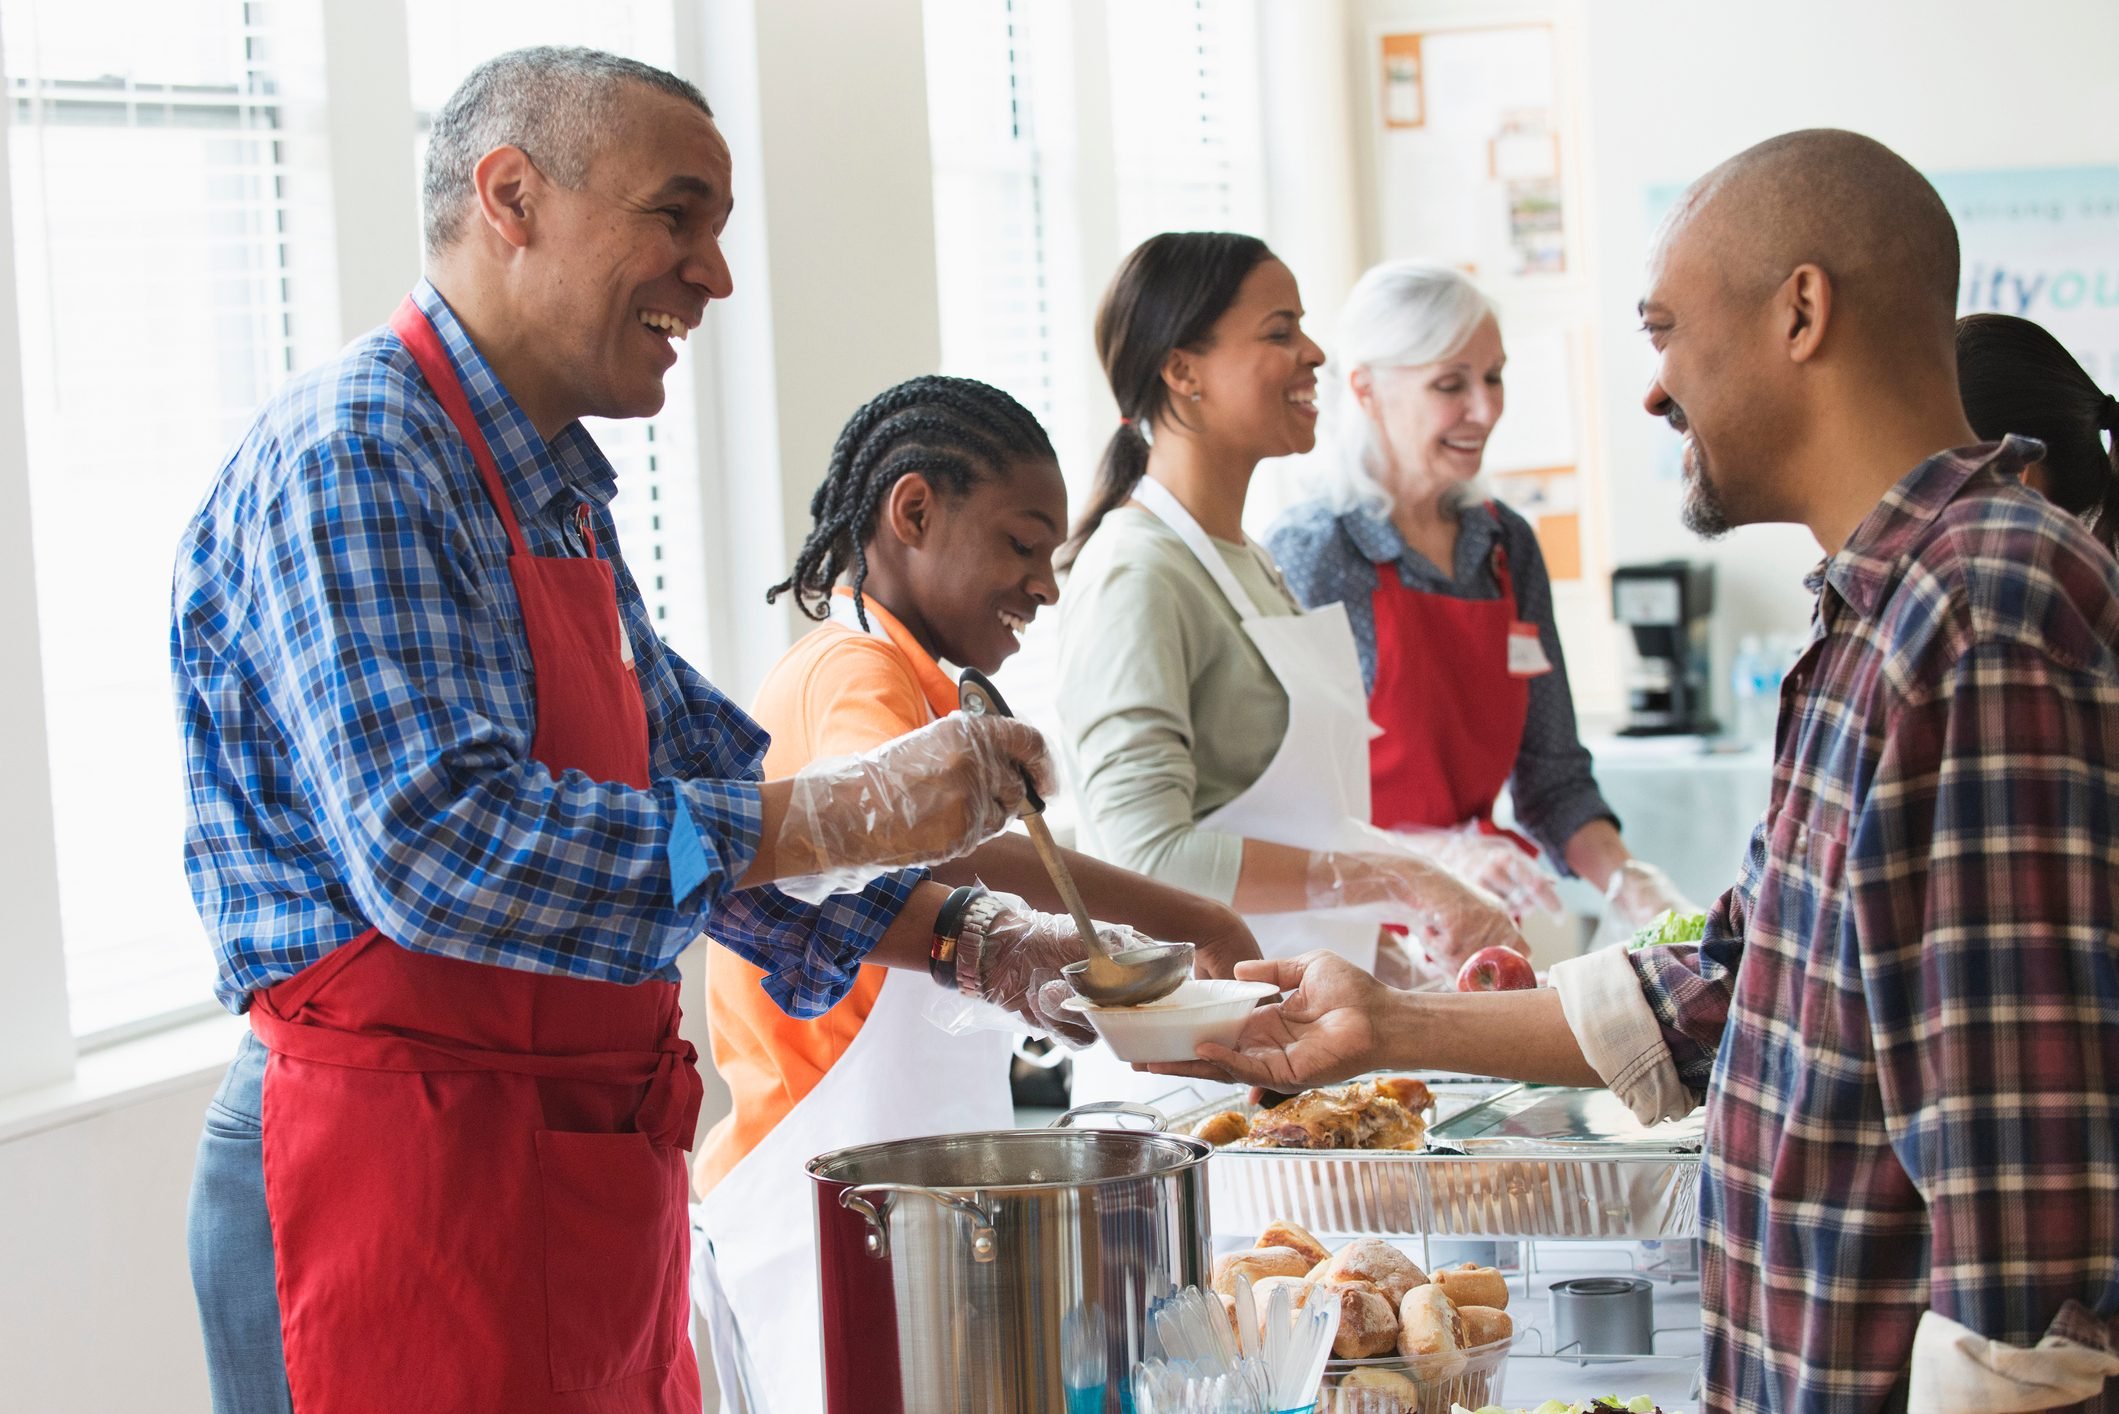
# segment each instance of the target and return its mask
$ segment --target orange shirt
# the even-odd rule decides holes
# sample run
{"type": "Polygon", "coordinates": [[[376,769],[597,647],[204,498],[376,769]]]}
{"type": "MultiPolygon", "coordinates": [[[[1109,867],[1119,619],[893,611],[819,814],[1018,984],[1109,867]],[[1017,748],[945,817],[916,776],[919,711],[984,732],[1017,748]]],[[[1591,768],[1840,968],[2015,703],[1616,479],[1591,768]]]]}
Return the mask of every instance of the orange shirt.
{"type": "MultiPolygon", "coordinates": [[[[958,688],[909,633],[872,599],[866,599],[868,621],[889,636],[887,641],[833,621],[821,624],[796,643],[768,673],[751,713],[772,737],[763,767],[768,778],[789,776],[817,758],[865,751],[957,709],[958,688]]],[[[823,1016],[807,1021],[789,1017],[773,1003],[762,988],[763,972],[724,948],[709,949],[706,1000],[712,1059],[732,1095],[733,1111],[707,1132],[695,1162],[694,1187],[702,1195],[720,1181],[815,1085],[850,1044],[876,1002],[887,969],[864,965],[852,990],[823,1016]]],[[[843,588],[835,593],[851,602],[851,591],[843,588]]]]}

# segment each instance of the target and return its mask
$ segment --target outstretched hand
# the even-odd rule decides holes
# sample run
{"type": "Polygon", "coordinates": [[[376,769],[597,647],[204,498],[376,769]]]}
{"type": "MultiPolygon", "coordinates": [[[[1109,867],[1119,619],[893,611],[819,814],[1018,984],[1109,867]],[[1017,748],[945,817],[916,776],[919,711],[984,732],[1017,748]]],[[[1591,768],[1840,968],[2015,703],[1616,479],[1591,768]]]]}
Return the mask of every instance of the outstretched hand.
{"type": "Polygon", "coordinates": [[[1382,1051],[1382,1015],[1392,994],[1381,982],[1335,953],[1313,951],[1296,957],[1237,963],[1235,973],[1238,979],[1270,982],[1289,993],[1280,1001],[1260,1006],[1248,1017],[1234,1049],[1203,1042],[1195,1062],[1145,1065],[1135,1068],[1162,1074],[1235,1081],[1279,1091],[1294,1091],[1360,1074],[1390,1063],[1382,1051]]]}

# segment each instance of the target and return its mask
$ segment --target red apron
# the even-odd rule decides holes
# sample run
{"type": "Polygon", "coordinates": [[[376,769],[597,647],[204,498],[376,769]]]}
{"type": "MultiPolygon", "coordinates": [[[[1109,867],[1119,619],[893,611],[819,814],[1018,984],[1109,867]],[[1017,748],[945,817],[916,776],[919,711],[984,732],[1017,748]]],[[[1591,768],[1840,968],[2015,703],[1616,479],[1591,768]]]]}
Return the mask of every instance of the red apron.
{"type": "Polygon", "coordinates": [[[1417,591],[1404,584],[1395,564],[1375,565],[1376,584],[1372,597],[1377,655],[1369,715],[1384,731],[1370,748],[1372,822],[1391,829],[1450,828],[1471,821],[1489,828],[1493,803],[1515,766],[1527,717],[1530,678],[1550,665],[1522,672],[1511,660],[1512,639],[1537,632],[1520,621],[1505,553],[1497,540],[1491,561],[1501,595],[1495,600],[1470,600],[1417,591]]]}
{"type": "MultiPolygon", "coordinates": [[[[678,1037],[677,987],[657,981],[635,986],[543,975],[412,952],[370,931],[252,1000],[251,1026],[270,1050],[263,1091],[263,1159],[289,1385],[295,1414],[567,1411],[571,1414],[696,1414],[702,1400],[687,1327],[688,1237],[686,1163],[702,1092],[692,1046],[678,1037]]],[[[623,655],[612,565],[593,553],[577,558],[531,556],[495,463],[433,326],[409,297],[391,322],[473,454],[507,534],[538,697],[532,755],[548,768],[646,788],[650,761],[644,701],[623,655]]]]}

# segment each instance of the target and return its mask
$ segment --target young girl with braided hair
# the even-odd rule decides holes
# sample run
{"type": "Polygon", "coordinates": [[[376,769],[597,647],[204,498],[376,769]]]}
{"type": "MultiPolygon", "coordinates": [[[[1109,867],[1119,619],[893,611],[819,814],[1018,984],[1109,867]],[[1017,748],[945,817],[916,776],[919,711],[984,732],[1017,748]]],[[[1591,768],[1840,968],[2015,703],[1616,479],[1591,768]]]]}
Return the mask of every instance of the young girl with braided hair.
{"type": "MultiPolygon", "coordinates": [[[[810,506],[814,523],[791,572],[767,597],[790,593],[815,626],[767,673],[752,712],[773,738],[765,769],[779,775],[816,758],[865,750],[958,708],[952,665],[992,672],[1017,650],[1020,632],[1059,595],[1052,560],[1067,531],[1066,490],[1050,442],[1032,414],[999,388],[964,378],[924,376],[887,389],[848,420],[810,506]]],[[[732,1112],[703,1139],[694,1172],[702,1223],[693,1245],[703,1271],[694,1288],[716,1329],[715,1356],[724,1381],[739,1378],[730,1346],[747,1348],[751,1371],[816,1372],[815,1260],[804,1162],[827,1149],[925,1134],[1010,1127],[1009,1038],[991,1029],[952,1032],[928,1017],[937,991],[913,974],[864,965],[851,993],[820,1019],[792,1021],[764,994],[760,970],[720,947],[709,951],[707,1001],[714,1064],[731,1091],[732,1112]]],[[[1071,852],[1068,861],[1092,914],[1160,939],[1197,943],[1200,975],[1228,976],[1236,961],[1259,955],[1249,930],[1229,907],[1071,852]]],[[[980,884],[1050,911],[1063,907],[1025,834],[1006,832],[933,875],[958,889],[937,926],[945,934],[958,913],[976,914],[980,884]]]]}

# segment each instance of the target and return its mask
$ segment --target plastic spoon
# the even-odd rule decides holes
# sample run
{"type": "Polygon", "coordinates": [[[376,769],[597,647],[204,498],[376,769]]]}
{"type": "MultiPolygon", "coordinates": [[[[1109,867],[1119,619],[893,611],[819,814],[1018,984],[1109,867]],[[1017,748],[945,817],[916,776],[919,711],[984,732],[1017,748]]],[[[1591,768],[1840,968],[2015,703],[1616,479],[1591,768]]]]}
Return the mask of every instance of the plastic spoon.
{"type": "Polygon", "coordinates": [[[1237,1336],[1242,1356],[1248,1359],[1260,1359],[1262,1355],[1257,1308],[1250,1278],[1244,1274],[1239,1274],[1236,1281],[1235,1300],[1237,1320],[1237,1336]]]}
{"type": "MultiPolygon", "coordinates": [[[[1023,819],[1034,846],[1067,909],[1089,954],[1085,960],[1068,965],[1061,973],[1075,990],[1099,1007],[1143,1006],[1169,994],[1192,974],[1195,949],[1190,943],[1161,943],[1114,951],[1095,925],[1043,817],[1044,804],[1025,771],[1026,810],[1023,819]]],[[[967,667],[960,675],[960,705],[967,714],[1013,717],[1003,698],[983,674],[967,667]]]]}

